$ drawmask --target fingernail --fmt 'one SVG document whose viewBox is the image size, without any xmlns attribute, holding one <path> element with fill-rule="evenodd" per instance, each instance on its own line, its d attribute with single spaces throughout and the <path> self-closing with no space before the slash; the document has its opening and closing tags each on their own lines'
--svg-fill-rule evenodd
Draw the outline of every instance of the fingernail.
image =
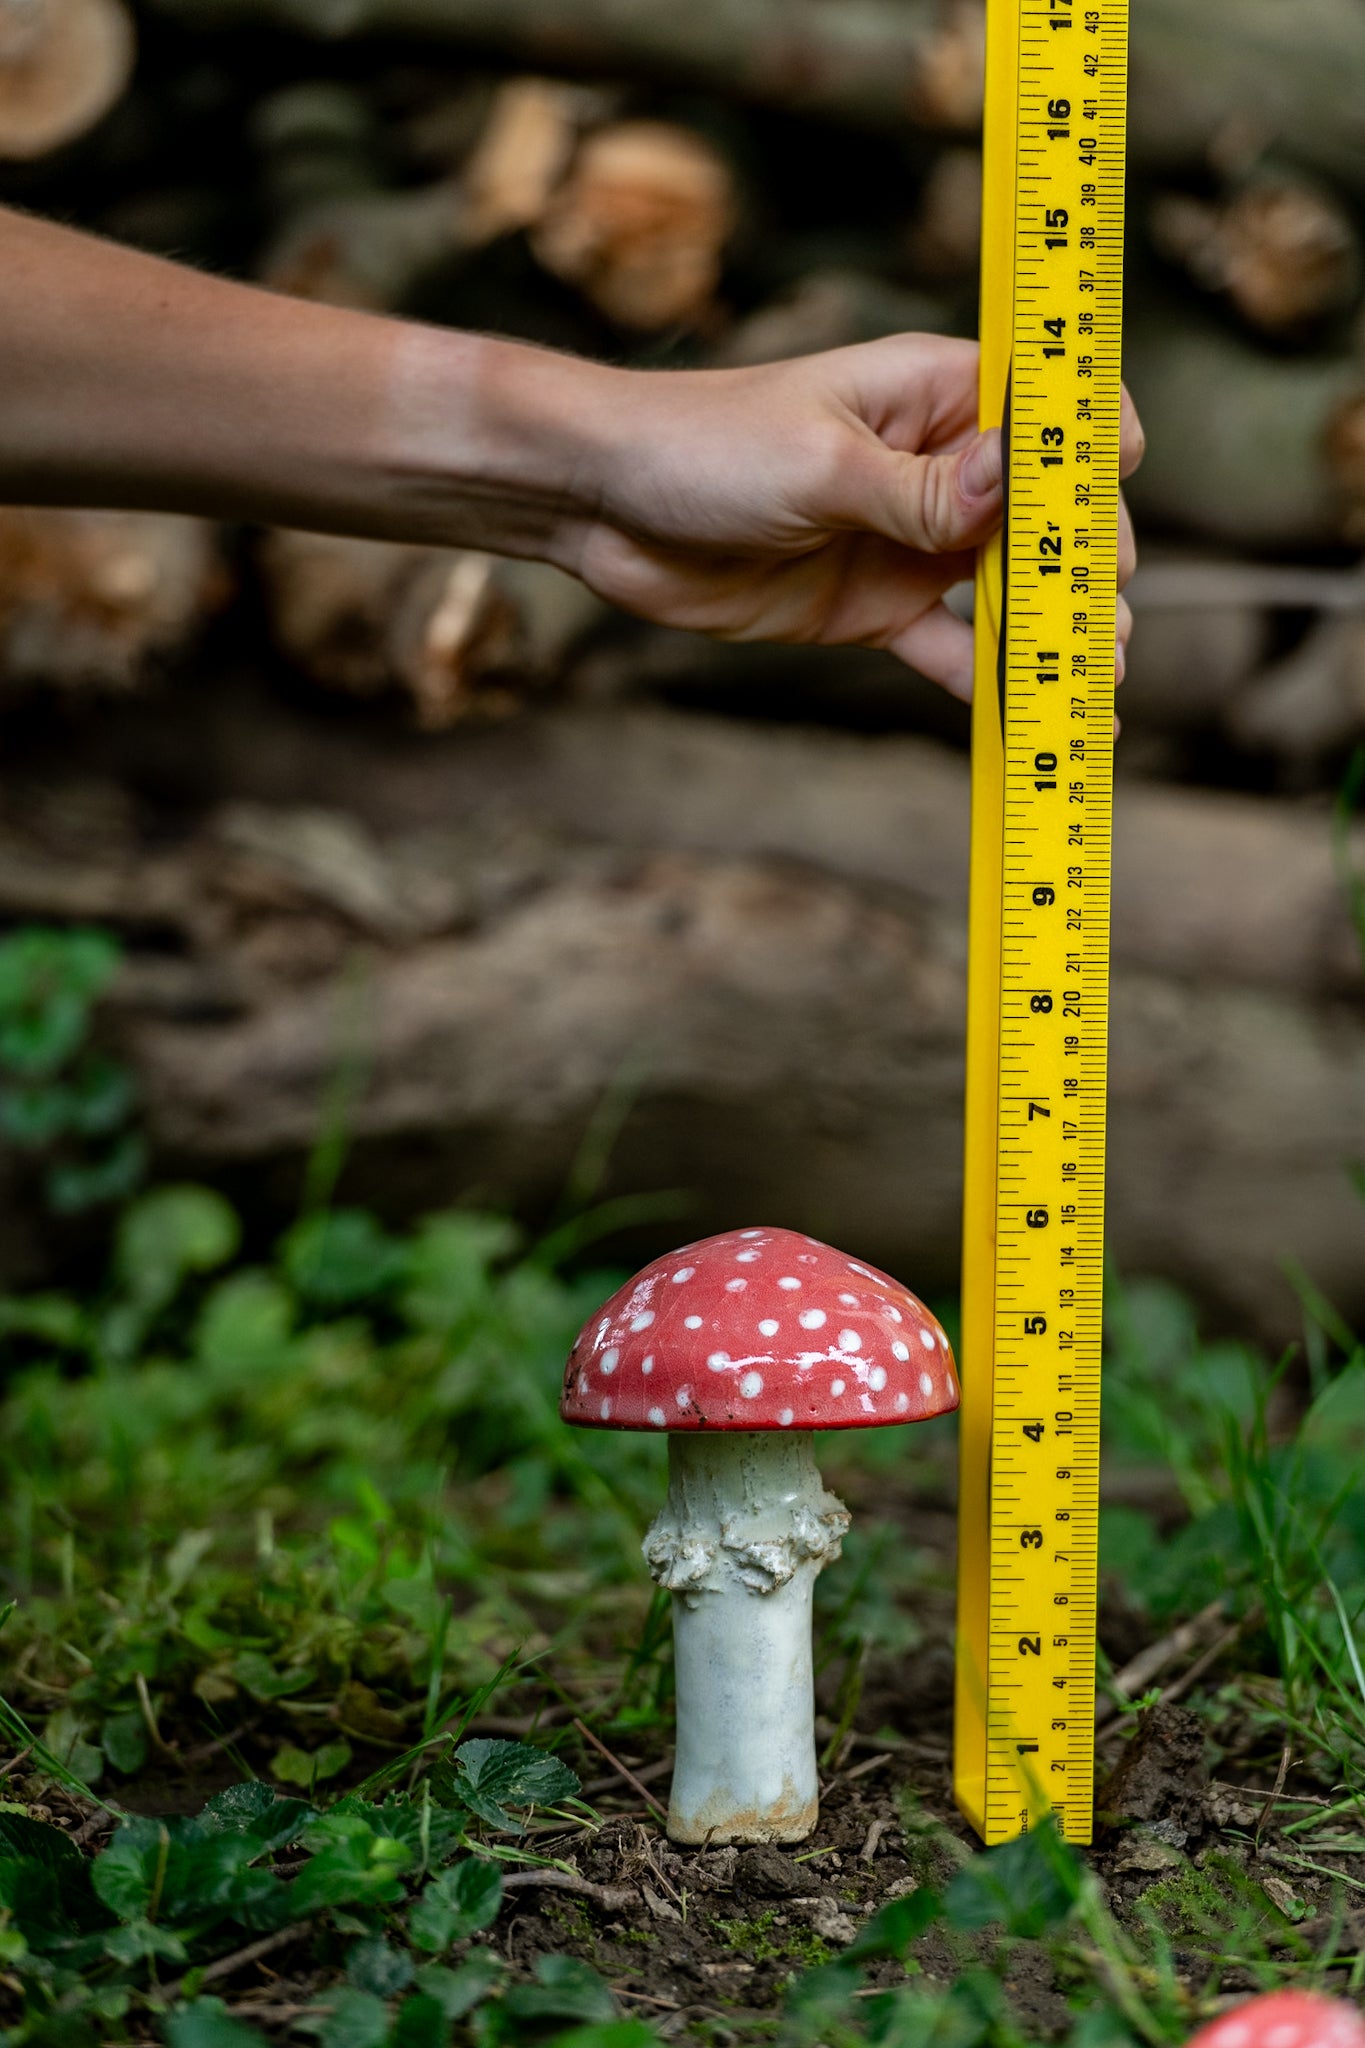
<svg viewBox="0 0 1365 2048">
<path fill-rule="evenodd" d="M 959 472 L 959 482 L 963 495 L 969 498 L 986 498 L 998 489 L 1002 480 L 1002 449 L 1000 431 L 992 428 L 979 437 L 965 453 Z"/>
<path fill-rule="evenodd" d="M 1126 649 L 1122 640 L 1116 639 L 1115 668 L 1115 677 L 1116 683 L 1122 683 L 1126 670 Z"/>
</svg>

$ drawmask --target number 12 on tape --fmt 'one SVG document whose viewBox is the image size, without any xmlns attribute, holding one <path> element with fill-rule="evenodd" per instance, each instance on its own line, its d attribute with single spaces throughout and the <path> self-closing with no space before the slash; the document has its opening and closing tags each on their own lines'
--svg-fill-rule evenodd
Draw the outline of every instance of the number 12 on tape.
<svg viewBox="0 0 1365 2048">
<path fill-rule="evenodd" d="M 977 579 L 965 1186 L 955 1792 L 962 1811 L 988 1844 L 1011 1838 L 1052 1813 L 1069 1841 L 1088 1842 L 1092 1825 L 1113 695 L 1118 526 L 1126 0 L 988 0 L 980 425 L 1003 425 L 1008 456 L 1005 533 L 982 552 Z"/>
</svg>

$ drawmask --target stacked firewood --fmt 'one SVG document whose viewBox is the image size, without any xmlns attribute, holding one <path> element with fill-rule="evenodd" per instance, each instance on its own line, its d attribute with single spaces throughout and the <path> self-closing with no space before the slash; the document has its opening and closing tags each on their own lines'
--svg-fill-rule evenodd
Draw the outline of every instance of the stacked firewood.
<svg viewBox="0 0 1365 2048">
<path fill-rule="evenodd" d="M 127 1012 L 156 1116 L 179 1157 L 277 1158 L 303 1146 L 337 1038 L 328 980 L 357 945 L 375 962 L 377 1090 L 361 1122 L 381 1154 L 442 1132 L 508 1200 L 534 1203 L 598 1092 L 652 1057 L 666 1161 L 632 1160 L 640 1184 L 720 1176 L 734 1118 L 758 1208 L 811 1152 L 790 1139 L 790 1117 L 815 1098 L 824 1190 L 802 1216 L 894 1260 L 897 1204 L 919 1234 L 937 1227 L 878 1130 L 924 1071 L 948 1080 L 916 1129 L 891 1119 L 951 1223 L 960 1019 L 962 723 L 955 707 L 883 656 L 720 647 L 619 617 L 557 571 L 480 554 L 285 532 L 241 534 L 144 514 L 0 511 L 0 717 L 33 736 L 32 791 L 0 816 L 0 917 L 80 914 L 174 934 L 188 964 L 132 974 Z M 972 333 L 977 289 L 984 0 L 345 0 L 146 0 L 135 24 L 123 0 L 0 0 L 0 197 L 308 298 L 517 335 L 646 367 L 755 363 L 910 329 Z M 1344 1127 L 1365 1114 L 1359 966 L 1332 861 L 1328 808 L 1365 733 L 1365 143 L 1365 10 L 1354 0 L 1133 0 L 1127 369 L 1149 436 L 1131 498 L 1144 543 L 1119 766 L 1142 790 L 1114 932 L 1128 1010 L 1170 1048 L 1165 1068 L 1131 1026 L 1116 1033 L 1116 1101 L 1129 1107 L 1138 1178 L 1114 1210 L 1120 1262 L 1164 1263 L 1244 1320 L 1284 1321 L 1247 1274 L 1273 1268 L 1286 1202 L 1349 1283 L 1350 1193 L 1335 1167 Z M 126 819 L 116 850 L 50 845 L 53 729 L 71 802 L 171 802 L 185 855 L 141 851 Z M 1258 1103 L 1280 1061 L 1297 1062 L 1296 1192 L 1256 1212 Z M 1200 1078 L 1219 1047 L 1236 1049 L 1224 1125 L 1208 1122 Z M 470 843 L 432 832 L 450 804 L 486 818 Z M 866 1037 L 878 973 L 904 1033 Z M 811 975 L 790 981 L 776 933 L 799 925 Z M 760 754 L 781 744 L 784 798 L 761 796 Z M 903 767 L 931 824 L 894 793 Z"/>
</svg>

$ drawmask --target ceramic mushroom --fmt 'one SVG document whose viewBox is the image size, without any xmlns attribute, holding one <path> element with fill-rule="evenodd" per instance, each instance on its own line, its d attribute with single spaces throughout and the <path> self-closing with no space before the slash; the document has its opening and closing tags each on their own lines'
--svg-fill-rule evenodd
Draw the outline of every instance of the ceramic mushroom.
<svg viewBox="0 0 1365 2048">
<path fill-rule="evenodd" d="M 1365 2024 L 1354 2007 L 1343 2000 L 1293 1989 L 1263 1994 L 1230 2009 L 1194 2036 L 1186 2048 L 1365 2048 Z"/>
<path fill-rule="evenodd" d="M 838 1555 L 849 1515 L 821 1483 L 813 1455 L 813 1431 L 908 1424 L 955 1410 L 959 1396 L 949 1342 L 934 1317 L 914 1295 L 890 1277 L 811 1238 L 788 1230 L 749 1228 L 698 1241 L 653 1262 L 602 1306 L 579 1335 L 568 1361 L 560 1413 L 573 1425 L 669 1433 L 668 1500 L 643 1542 L 651 1574 L 673 1596 L 678 1734 L 667 1833 L 680 1844 L 793 1842 L 809 1834 L 818 1816 L 812 1659 L 812 1598 L 817 1573 Z"/>
</svg>

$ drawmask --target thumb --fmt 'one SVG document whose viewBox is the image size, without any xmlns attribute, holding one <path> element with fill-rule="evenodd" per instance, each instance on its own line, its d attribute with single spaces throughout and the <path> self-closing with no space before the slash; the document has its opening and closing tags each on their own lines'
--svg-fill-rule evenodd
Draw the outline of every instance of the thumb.
<svg viewBox="0 0 1365 2048">
<path fill-rule="evenodd" d="M 991 429 L 954 453 L 931 456 L 904 453 L 884 447 L 865 481 L 868 487 L 859 522 L 901 544 L 932 555 L 957 551 L 979 544 L 996 528 L 1002 515 L 1002 452 L 1000 431 Z"/>
</svg>

